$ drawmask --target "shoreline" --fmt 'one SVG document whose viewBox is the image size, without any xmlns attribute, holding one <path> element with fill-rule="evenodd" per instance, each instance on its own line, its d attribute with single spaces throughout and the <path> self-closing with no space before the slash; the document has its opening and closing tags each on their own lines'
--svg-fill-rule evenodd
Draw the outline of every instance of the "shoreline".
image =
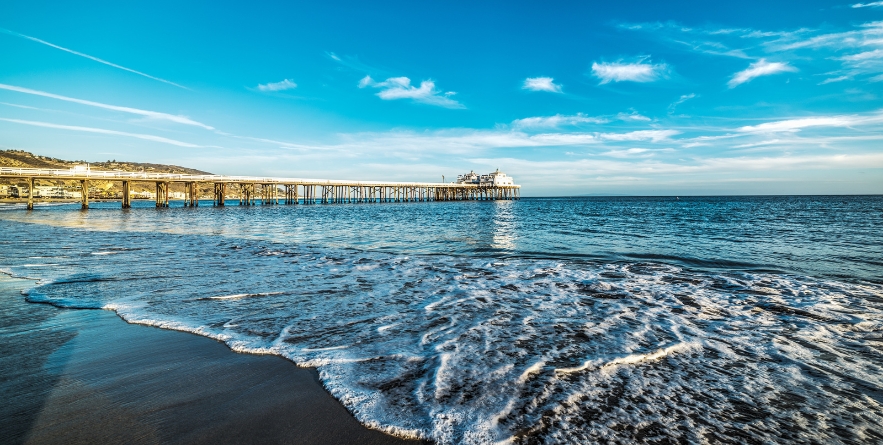
<svg viewBox="0 0 883 445">
<path fill-rule="evenodd" d="M 51 305 L 26 302 L 20 291 L 33 281 L 0 274 L 0 297 L 6 309 L 0 314 L 0 369 L 5 377 L 0 386 L 9 399 L 0 410 L 0 436 L 13 443 L 313 443 L 418 444 L 431 442 L 402 439 L 364 426 L 324 389 L 314 368 L 302 368 L 280 356 L 238 353 L 217 340 L 195 334 L 126 322 L 113 311 L 59 308 Z"/>
</svg>

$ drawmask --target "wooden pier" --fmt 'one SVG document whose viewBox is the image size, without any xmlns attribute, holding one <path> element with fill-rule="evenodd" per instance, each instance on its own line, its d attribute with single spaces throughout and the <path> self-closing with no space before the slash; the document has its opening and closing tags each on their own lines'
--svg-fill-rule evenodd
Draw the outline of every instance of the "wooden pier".
<svg viewBox="0 0 883 445">
<path fill-rule="evenodd" d="M 32 210 L 35 200 L 35 180 L 73 182 L 79 185 L 81 207 L 87 210 L 89 206 L 89 181 L 120 182 L 122 186 L 122 208 L 129 208 L 131 204 L 131 184 L 136 183 L 155 183 L 155 203 L 157 208 L 169 207 L 171 184 L 184 184 L 184 207 L 195 207 L 199 205 L 199 190 L 202 185 L 213 185 L 213 206 L 224 206 L 227 200 L 238 198 L 239 205 L 248 206 L 259 205 L 298 204 L 365 203 L 405 202 L 431 202 L 473 200 L 512 200 L 520 198 L 520 185 L 486 185 L 455 183 L 389 182 L 302 179 L 296 178 L 269 178 L 242 176 L 198 175 L 110 171 L 81 169 L 59 170 L 0 167 L 0 179 L 11 179 L 27 183 L 28 196 L 21 201 L 27 203 L 27 208 Z"/>
</svg>

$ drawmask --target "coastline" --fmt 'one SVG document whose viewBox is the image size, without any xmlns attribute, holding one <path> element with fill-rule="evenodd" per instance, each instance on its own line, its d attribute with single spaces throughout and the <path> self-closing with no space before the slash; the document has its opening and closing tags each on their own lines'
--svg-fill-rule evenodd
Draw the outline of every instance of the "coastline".
<svg viewBox="0 0 883 445">
<path fill-rule="evenodd" d="M 299 367 L 282 357 L 236 353 L 220 342 L 193 334 L 128 323 L 112 312 L 101 310 L 76 310 L 26 302 L 20 292 L 30 281 L 0 275 L 0 297 L 5 309 L 0 315 L 0 368 L 5 377 L 0 386 L 7 399 L 0 411 L 0 436 L 12 443 L 310 443 L 418 444 L 424 442 L 397 438 L 363 426 L 323 388 L 314 369 Z"/>
</svg>

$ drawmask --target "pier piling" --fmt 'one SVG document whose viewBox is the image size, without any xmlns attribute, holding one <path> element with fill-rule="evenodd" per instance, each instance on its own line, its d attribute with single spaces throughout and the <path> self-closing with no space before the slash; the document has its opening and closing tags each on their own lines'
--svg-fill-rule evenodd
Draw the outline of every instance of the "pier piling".
<svg viewBox="0 0 883 445">
<path fill-rule="evenodd" d="M 35 190 L 35 178 L 31 177 L 28 181 L 28 193 L 27 210 L 33 210 L 33 201 Z"/>
<path fill-rule="evenodd" d="M 122 203 L 121 205 L 123 209 L 131 208 L 130 198 L 131 200 L 130 189 L 130 181 L 122 181 Z"/>
<path fill-rule="evenodd" d="M 89 187 L 88 180 L 80 180 L 81 186 L 81 209 L 85 210 L 89 208 L 89 200 L 88 189 Z"/>
</svg>

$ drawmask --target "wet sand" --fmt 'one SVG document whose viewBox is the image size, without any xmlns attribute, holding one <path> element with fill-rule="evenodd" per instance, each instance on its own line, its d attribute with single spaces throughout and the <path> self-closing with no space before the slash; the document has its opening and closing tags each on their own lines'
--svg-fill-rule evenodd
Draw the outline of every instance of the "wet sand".
<svg viewBox="0 0 883 445">
<path fill-rule="evenodd" d="M 0 443 L 285 443 L 308 444 L 418 444 L 363 427 L 321 387 L 316 370 L 298 367 L 283 358 L 234 353 L 217 341 L 191 334 L 125 323 L 111 311 L 59 309 L 48 305 L 26 303 L 19 291 L 33 282 L 11 279 L 0 273 L 0 393 Z"/>
</svg>

